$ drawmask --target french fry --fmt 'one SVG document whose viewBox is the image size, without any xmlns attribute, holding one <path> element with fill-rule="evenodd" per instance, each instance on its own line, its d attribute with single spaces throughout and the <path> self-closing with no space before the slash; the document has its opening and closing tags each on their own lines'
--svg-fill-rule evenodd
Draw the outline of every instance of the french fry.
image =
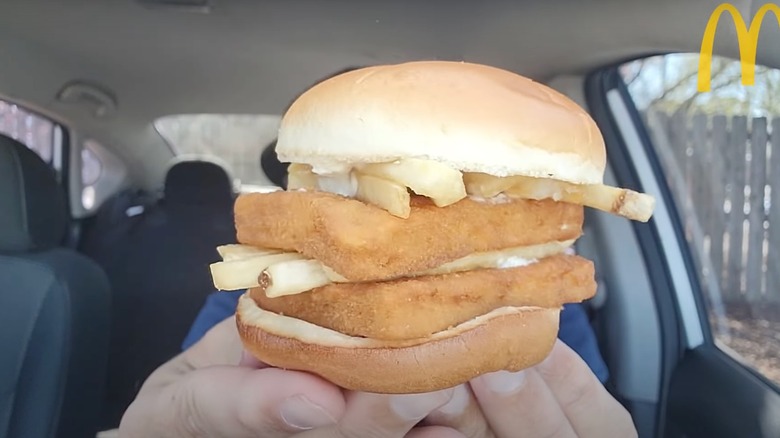
<svg viewBox="0 0 780 438">
<path fill-rule="evenodd" d="M 324 270 L 325 274 L 330 281 L 332 282 L 339 283 L 343 283 L 348 282 L 350 281 L 330 268 L 324 265 L 322 265 L 322 269 Z"/>
<path fill-rule="evenodd" d="M 317 175 L 317 182 L 319 190 L 347 197 L 351 197 L 355 196 L 357 183 L 351 172 L 347 173 L 340 173 L 321 175 Z"/>
<path fill-rule="evenodd" d="M 318 188 L 318 176 L 312 171 L 312 167 L 309 165 L 298 163 L 291 163 L 288 168 L 288 179 L 287 186 L 288 190 L 294 190 L 303 189 L 312 190 Z"/>
<path fill-rule="evenodd" d="M 603 210 L 634 220 L 642 222 L 647 222 L 653 214 L 655 203 L 655 198 L 646 194 L 627 189 L 622 189 L 606 186 L 599 186 L 593 195 L 594 203 L 598 203 L 604 206 Z"/>
<path fill-rule="evenodd" d="M 265 294 L 270 298 L 296 294 L 308 291 L 331 283 L 331 280 L 326 273 L 321 263 L 315 260 L 291 260 L 273 264 L 267 267 L 260 277 L 260 285 L 264 290 Z"/>
<path fill-rule="evenodd" d="M 358 188 L 356 197 L 361 201 L 375 205 L 386 210 L 391 214 L 403 218 L 408 218 L 411 209 L 410 204 L 410 196 L 407 187 L 385 179 L 356 172 L 357 184 Z"/>
<path fill-rule="evenodd" d="M 247 245 L 237 244 L 230 244 L 226 245 L 217 246 L 217 251 L 223 261 L 231 261 L 254 257 L 281 253 L 281 250 L 259 248 Z"/>
<path fill-rule="evenodd" d="M 219 290 L 223 290 L 230 291 L 250 288 L 259 286 L 259 278 L 263 271 L 270 265 L 284 261 L 295 260 L 304 258 L 300 254 L 294 253 L 281 253 L 247 258 L 230 261 L 217 262 L 210 265 L 210 269 L 214 285 Z"/>
<path fill-rule="evenodd" d="M 630 190 L 603 185 L 580 185 L 553 179 L 521 176 L 499 177 L 483 173 L 473 172 L 462 173 L 442 163 L 421 159 L 405 159 L 390 163 L 378 163 L 362 165 L 354 172 L 357 183 L 356 199 L 381 207 L 397 217 L 408 218 L 410 211 L 409 189 L 420 195 L 428 197 L 438 206 L 442 207 L 456 202 L 468 195 L 489 198 L 504 194 L 510 197 L 539 200 L 548 199 L 581 205 L 622 216 L 632 220 L 647 222 L 652 215 L 655 204 L 654 197 Z M 343 178 L 321 177 L 313 173 L 310 166 L 293 162 L 289 168 L 288 189 L 308 188 L 316 188 L 349 196 L 352 188 L 347 175 Z"/>
<path fill-rule="evenodd" d="M 625 189 L 604 185 L 579 185 L 566 182 L 547 179 L 538 179 L 527 177 L 511 177 L 515 184 L 504 192 L 508 196 L 535 199 L 544 199 L 539 197 L 547 194 L 549 198 L 564 202 L 581 205 L 642 222 L 647 222 L 652 215 L 656 201 L 652 196 Z"/>
<path fill-rule="evenodd" d="M 463 174 L 463 179 L 465 184 L 466 190 L 468 194 L 484 198 L 491 198 L 500 194 L 512 186 L 512 182 L 507 178 L 502 178 L 487 174 L 474 172 L 468 172 Z"/>
<path fill-rule="evenodd" d="M 578 186 L 560 181 L 546 178 L 538 178 L 518 176 L 506 177 L 507 182 L 511 183 L 510 187 L 506 189 L 503 193 L 510 197 L 518 197 L 535 200 L 550 199 L 557 201 L 562 201 L 565 196 L 565 191 L 569 185 L 575 190 L 582 190 L 583 186 Z"/>
<path fill-rule="evenodd" d="M 466 197 L 466 192 L 462 173 L 445 164 L 431 160 L 408 158 L 389 163 L 379 163 L 362 165 L 358 169 L 362 174 L 374 176 L 388 180 L 409 188 L 417 194 L 428 197 L 439 207 L 450 205 Z"/>
<path fill-rule="evenodd" d="M 284 261 L 271 265 L 263 271 L 259 278 L 259 285 L 269 298 L 298 294 L 333 283 L 344 283 L 349 281 L 331 269 L 323 265 L 319 261 L 306 259 L 308 260 L 296 260 Z"/>
<path fill-rule="evenodd" d="M 288 172 L 312 172 L 312 166 L 308 164 L 298 163 L 293 162 L 289 164 L 288 168 Z"/>
</svg>

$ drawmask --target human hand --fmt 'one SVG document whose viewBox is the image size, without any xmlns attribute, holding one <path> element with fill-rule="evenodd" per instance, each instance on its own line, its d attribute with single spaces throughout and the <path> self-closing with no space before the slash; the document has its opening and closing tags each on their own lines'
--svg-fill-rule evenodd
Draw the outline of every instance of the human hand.
<svg viewBox="0 0 780 438">
<path fill-rule="evenodd" d="M 606 390 L 583 360 L 573 350 L 558 340 L 550 354 L 541 364 L 518 373 L 498 372 L 476 378 L 468 384 L 457 387 L 450 403 L 432 413 L 426 420 L 426 424 L 446 426 L 459 431 L 469 438 L 507 438 L 519 436 L 536 437 L 636 437 L 637 433 L 629 413 Z"/>
<path fill-rule="evenodd" d="M 120 426 L 120 436 L 125 437 L 200 437 L 339 438 L 463 438 L 462 434 L 445 427 L 412 428 L 432 411 L 448 402 L 452 395 L 452 389 L 429 394 L 393 396 L 343 391 L 329 382 L 307 373 L 271 368 L 245 355 L 236 328 L 234 318 L 229 318 L 212 328 L 201 341 L 160 367 L 147 379 L 137 397 L 125 413 Z"/>
</svg>

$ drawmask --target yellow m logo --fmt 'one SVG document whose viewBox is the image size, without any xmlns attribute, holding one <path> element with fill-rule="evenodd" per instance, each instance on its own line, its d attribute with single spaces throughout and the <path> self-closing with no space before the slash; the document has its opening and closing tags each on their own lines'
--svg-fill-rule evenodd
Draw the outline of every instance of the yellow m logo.
<svg viewBox="0 0 780 438">
<path fill-rule="evenodd" d="M 755 61 L 760 28 L 766 14 L 772 11 L 780 27 L 780 7 L 775 4 L 765 4 L 756 13 L 748 28 L 739 11 L 731 4 L 725 3 L 718 6 L 711 15 L 704 31 L 700 52 L 698 79 L 698 92 L 710 91 L 711 83 L 711 65 L 714 41 L 716 29 L 721 16 L 725 11 L 730 14 L 735 25 L 739 46 L 742 74 L 742 85 L 754 85 L 755 79 Z"/>
</svg>

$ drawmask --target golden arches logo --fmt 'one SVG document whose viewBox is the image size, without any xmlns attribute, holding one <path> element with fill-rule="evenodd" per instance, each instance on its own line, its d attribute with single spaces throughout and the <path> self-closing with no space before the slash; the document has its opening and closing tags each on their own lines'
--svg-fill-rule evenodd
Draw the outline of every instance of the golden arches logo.
<svg viewBox="0 0 780 438">
<path fill-rule="evenodd" d="M 735 25 L 740 54 L 742 82 L 743 85 L 754 85 L 755 79 L 755 65 L 757 46 L 761 25 L 768 12 L 773 12 L 780 27 L 780 6 L 771 3 L 763 5 L 756 13 L 748 28 L 738 9 L 727 3 L 719 5 L 713 12 L 708 21 L 703 35 L 700 52 L 698 76 L 698 92 L 711 91 L 711 66 L 715 33 L 721 17 L 725 11 L 730 14 Z"/>
</svg>

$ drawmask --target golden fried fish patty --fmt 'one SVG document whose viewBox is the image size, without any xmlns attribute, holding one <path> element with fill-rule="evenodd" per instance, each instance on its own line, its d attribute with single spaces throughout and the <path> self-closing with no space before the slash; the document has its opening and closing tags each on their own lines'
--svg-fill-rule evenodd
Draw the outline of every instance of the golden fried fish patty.
<svg viewBox="0 0 780 438">
<path fill-rule="evenodd" d="M 467 198 L 447 207 L 438 207 L 425 197 L 413 197 L 410 216 L 406 219 L 393 216 L 383 209 L 355 200 L 323 192 L 281 191 L 270 193 L 254 193 L 241 195 L 235 203 L 235 220 L 238 242 L 248 245 L 294 251 L 319 261 L 350 281 L 374 281 L 407 276 L 474 253 L 578 238 L 582 233 L 583 207 L 549 200 L 514 200 L 502 203 L 481 202 Z"/>
<path fill-rule="evenodd" d="M 485 269 L 449 274 L 402 279 L 383 282 L 348 283 L 332 284 L 299 294 L 268 299 L 261 287 L 250 290 L 251 296 L 262 309 L 299 319 L 349 335 L 386 340 L 414 339 L 428 336 L 503 306 L 558 308 L 565 303 L 582 301 L 593 296 L 596 290 L 593 263 L 581 257 L 561 254 L 548 257 L 526 266 L 503 269 Z"/>
</svg>

